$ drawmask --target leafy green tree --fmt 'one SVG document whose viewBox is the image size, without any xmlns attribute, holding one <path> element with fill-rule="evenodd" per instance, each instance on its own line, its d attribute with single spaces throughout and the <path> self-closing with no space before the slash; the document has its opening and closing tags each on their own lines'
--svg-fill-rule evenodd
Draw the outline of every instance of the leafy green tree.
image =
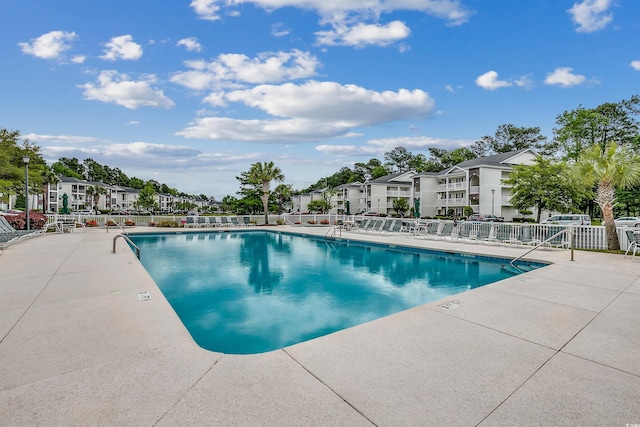
<svg viewBox="0 0 640 427">
<path fill-rule="evenodd" d="M 573 176 L 587 187 L 597 186 L 595 201 L 601 209 L 607 233 L 608 249 L 613 250 L 620 249 L 619 242 L 614 221 L 613 209 L 616 203 L 615 188 L 628 188 L 640 182 L 640 155 L 634 153 L 629 146 L 621 146 L 614 142 L 608 142 L 603 152 L 601 144 L 596 144 L 583 151 L 571 170 Z"/>
<path fill-rule="evenodd" d="M 24 195 L 25 175 L 25 165 L 23 159 L 24 155 L 30 157 L 29 168 L 29 174 L 30 194 L 39 194 L 42 189 L 43 174 L 47 169 L 47 165 L 40 153 L 40 148 L 32 143 L 27 139 L 22 139 L 21 135 L 19 131 L 10 131 L 1 127 L 0 132 L 0 193 L 8 195 L 13 194 L 20 195 Z"/>
<path fill-rule="evenodd" d="M 475 142 L 471 149 L 478 157 L 483 157 L 489 155 L 514 151 L 528 148 L 532 148 L 542 155 L 547 154 L 547 138 L 541 134 L 539 127 L 518 127 L 512 124 L 502 124 L 497 129 L 493 136 L 485 135 L 480 140 Z"/>
<path fill-rule="evenodd" d="M 158 205 L 155 198 L 156 192 L 153 184 L 149 183 L 139 192 L 138 197 L 135 203 L 136 207 L 151 211 L 155 211 L 159 209 Z"/>
<path fill-rule="evenodd" d="M 135 177 L 131 177 L 127 185 L 128 186 L 135 189 L 142 189 L 145 187 L 145 183 L 142 179 Z"/>
<path fill-rule="evenodd" d="M 275 188 L 273 192 L 274 196 L 277 201 L 278 211 L 279 216 L 283 213 L 285 206 L 290 205 L 292 198 L 293 191 L 291 184 L 280 184 Z"/>
<path fill-rule="evenodd" d="M 429 152 L 433 162 L 432 166 L 436 168 L 429 171 L 440 171 L 453 166 L 459 163 L 477 158 L 477 155 L 470 149 L 466 147 L 462 147 L 451 150 L 447 150 L 436 148 L 429 148 Z"/>
<path fill-rule="evenodd" d="M 557 163 L 539 155 L 531 165 L 515 165 L 508 178 L 504 179 L 503 183 L 512 187 L 511 205 L 521 211 L 533 207 L 537 208 L 537 222 L 540 222 L 542 210 L 548 210 L 564 212 L 571 210 L 573 205 L 585 197 L 585 192 L 582 188 L 569 174 L 568 167 L 565 163 Z"/>
<path fill-rule="evenodd" d="M 95 161 L 87 157 L 82 163 L 85 173 L 85 179 L 89 181 L 100 182 L 105 182 L 108 177 L 107 173 L 102 165 Z"/>
<path fill-rule="evenodd" d="M 554 130 L 555 140 L 559 147 L 562 156 L 566 159 L 576 160 L 584 150 L 588 150 L 592 145 L 599 145 L 601 152 L 605 152 L 606 146 L 614 140 L 619 145 L 629 145 L 636 149 L 640 148 L 639 125 L 638 116 L 640 112 L 640 98 L 637 94 L 627 100 L 623 100 L 617 103 L 605 103 L 591 109 L 587 109 L 581 106 L 574 110 L 565 112 L 556 117 L 557 126 Z"/>
<path fill-rule="evenodd" d="M 405 172 L 410 169 L 409 165 L 413 158 L 413 154 L 404 147 L 397 147 L 392 150 L 384 154 L 385 161 L 385 165 L 388 169 L 393 171 L 394 173 L 399 172 Z"/>
<path fill-rule="evenodd" d="M 375 168 L 383 166 L 381 161 L 375 158 L 371 158 L 367 163 L 357 162 L 354 164 L 353 173 L 360 178 L 356 180 L 362 182 L 367 180 L 374 179 L 372 174 Z M 389 174 L 389 172 L 385 172 L 382 176 Z"/>
<path fill-rule="evenodd" d="M 392 207 L 393 209 L 399 216 L 404 217 L 405 212 L 409 209 L 409 203 L 407 199 L 403 198 L 397 198 L 399 199 L 394 199 L 392 203 Z"/>
<path fill-rule="evenodd" d="M 259 188 L 262 194 L 261 198 L 263 206 L 265 219 L 265 224 L 268 224 L 270 184 L 272 181 L 280 182 L 284 180 L 284 176 L 280 168 L 276 167 L 273 162 L 258 162 L 251 165 L 250 171 L 241 174 L 241 176 L 236 178 L 242 183 L 240 184 L 246 187 L 249 186 L 255 189 Z"/>
<path fill-rule="evenodd" d="M 227 195 L 222 198 L 220 207 L 223 212 L 235 212 L 238 201 L 238 199 L 233 196 L 229 195 Z"/>
<path fill-rule="evenodd" d="M 60 175 L 81 179 L 85 179 L 85 171 L 84 167 L 77 158 L 69 158 L 63 157 L 53 164 L 54 170 L 59 174 L 58 170 L 66 172 L 68 174 L 62 174 Z"/>
<path fill-rule="evenodd" d="M 390 171 L 384 166 L 380 165 L 373 168 L 371 172 L 371 179 L 376 179 L 386 175 L 390 175 Z"/>
</svg>

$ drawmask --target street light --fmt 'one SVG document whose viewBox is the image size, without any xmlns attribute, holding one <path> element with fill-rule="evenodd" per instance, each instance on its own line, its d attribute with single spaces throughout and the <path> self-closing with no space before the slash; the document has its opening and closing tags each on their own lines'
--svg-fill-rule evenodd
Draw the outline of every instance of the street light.
<svg viewBox="0 0 640 427">
<path fill-rule="evenodd" d="M 26 223 L 26 230 L 30 230 L 29 209 L 28 178 L 28 165 L 30 160 L 30 156 L 23 156 L 22 159 L 25 165 L 25 201 Z"/>
<path fill-rule="evenodd" d="M 494 209 L 495 189 L 493 189 L 491 190 L 492 196 L 492 209 L 491 214 L 494 215 Z"/>
<path fill-rule="evenodd" d="M 380 200 L 378 197 L 377 202 L 377 213 L 380 214 Z"/>
</svg>

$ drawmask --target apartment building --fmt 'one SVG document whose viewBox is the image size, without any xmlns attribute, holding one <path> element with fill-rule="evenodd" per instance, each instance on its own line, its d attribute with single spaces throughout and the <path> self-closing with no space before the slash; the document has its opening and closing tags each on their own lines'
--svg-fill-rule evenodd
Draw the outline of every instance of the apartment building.
<svg viewBox="0 0 640 427">
<path fill-rule="evenodd" d="M 465 206 L 470 206 L 474 213 L 491 214 L 510 220 L 519 213 L 510 204 L 511 188 L 501 182 L 510 174 L 514 165 L 523 164 L 532 164 L 537 154 L 532 149 L 524 149 L 506 153 L 502 153 L 466 161 L 438 173 L 428 172 L 413 175 L 413 193 L 414 205 L 419 207 L 419 216 L 451 215 L 462 216 Z"/>
</svg>

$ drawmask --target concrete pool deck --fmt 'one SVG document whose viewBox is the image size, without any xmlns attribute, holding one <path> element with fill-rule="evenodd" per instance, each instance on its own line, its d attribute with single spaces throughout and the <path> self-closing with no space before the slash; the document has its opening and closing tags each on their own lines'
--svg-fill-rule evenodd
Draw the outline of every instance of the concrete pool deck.
<svg viewBox="0 0 640 427">
<path fill-rule="evenodd" d="M 464 426 L 547 425 L 623 426 L 640 424 L 640 261 L 616 255 L 577 251 L 573 263 L 568 250 L 537 250 L 527 258 L 552 262 L 550 266 L 297 345 L 258 355 L 226 355 L 200 349 L 123 239 L 118 239 L 116 255 L 110 252 L 115 231 L 89 229 L 85 232 L 44 235 L 9 247 L 0 257 L 0 426 L 52 425 L 174 426 L 178 425 L 353 426 L 460 425 Z M 527 251 L 523 248 L 420 240 L 405 236 L 378 236 L 345 232 L 341 237 L 513 258 Z M 277 230 L 324 235 L 326 227 L 273 227 Z M 152 300 L 140 301 L 139 292 L 149 292 Z"/>
</svg>

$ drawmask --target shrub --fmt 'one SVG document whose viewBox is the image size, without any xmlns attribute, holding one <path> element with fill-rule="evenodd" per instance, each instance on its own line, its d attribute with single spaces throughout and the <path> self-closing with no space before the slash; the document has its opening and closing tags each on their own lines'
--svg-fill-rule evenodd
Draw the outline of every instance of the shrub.
<svg viewBox="0 0 640 427">
<path fill-rule="evenodd" d="M 326 225 L 330 224 L 329 220 L 324 219 L 320 221 L 320 224 Z"/>
<path fill-rule="evenodd" d="M 26 212 L 21 212 L 19 213 L 10 215 L 6 215 L 5 218 L 16 230 L 22 230 L 26 229 Z M 29 210 L 29 217 L 30 229 L 42 229 L 46 223 L 46 219 L 45 215 L 41 212 L 33 211 Z"/>
<path fill-rule="evenodd" d="M 156 227 L 157 225 L 157 223 L 153 221 L 149 221 L 147 225 L 150 227 Z"/>
<path fill-rule="evenodd" d="M 284 225 L 285 222 L 284 219 L 280 218 L 277 220 L 277 224 L 280 225 Z"/>
<path fill-rule="evenodd" d="M 307 223 L 310 224 L 316 224 L 316 221 L 314 220 L 308 220 Z"/>
<path fill-rule="evenodd" d="M 179 226 L 178 222 L 176 221 L 166 220 L 162 220 L 158 222 L 157 226 L 160 227 L 164 227 L 175 228 Z"/>
<path fill-rule="evenodd" d="M 137 224 L 134 221 L 130 220 L 126 219 L 128 220 L 125 220 L 125 226 L 134 226 Z"/>
<path fill-rule="evenodd" d="M 85 221 L 85 226 L 90 227 L 97 227 L 98 225 L 97 221 L 95 220 L 89 220 Z"/>
<path fill-rule="evenodd" d="M 106 226 L 117 226 L 117 225 L 113 220 L 109 220 L 106 222 Z"/>
</svg>

